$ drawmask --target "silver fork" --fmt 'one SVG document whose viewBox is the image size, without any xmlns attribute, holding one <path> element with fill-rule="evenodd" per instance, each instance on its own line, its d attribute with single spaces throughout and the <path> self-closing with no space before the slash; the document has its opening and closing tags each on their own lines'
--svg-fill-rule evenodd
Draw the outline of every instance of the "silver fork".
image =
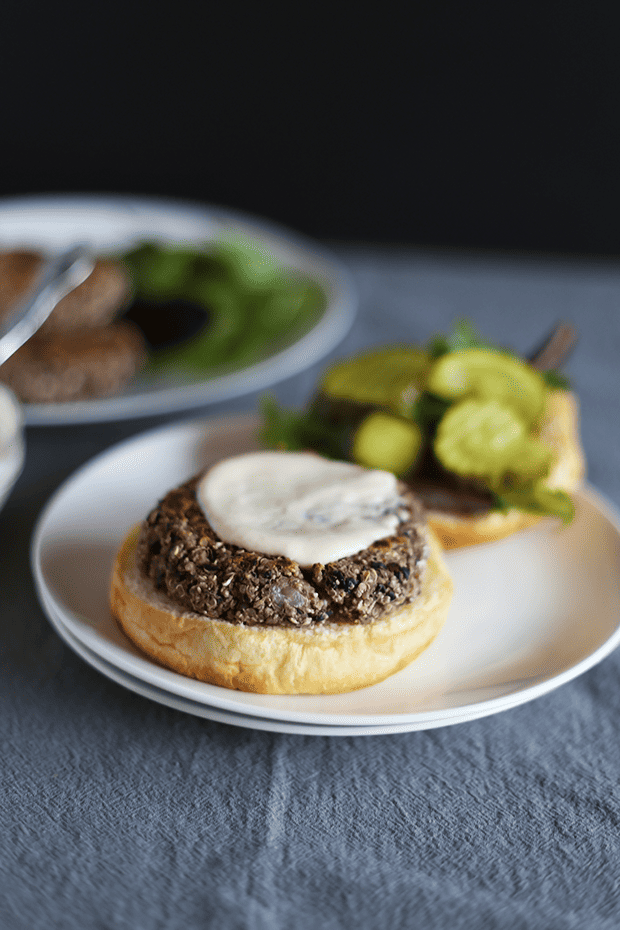
<svg viewBox="0 0 620 930">
<path fill-rule="evenodd" d="M 40 328 L 57 304 L 88 277 L 94 268 L 95 261 L 85 246 L 79 244 L 53 257 L 46 262 L 38 277 L 35 289 L 14 307 L 8 318 L 0 324 L 0 365 L 13 354 Z"/>
</svg>

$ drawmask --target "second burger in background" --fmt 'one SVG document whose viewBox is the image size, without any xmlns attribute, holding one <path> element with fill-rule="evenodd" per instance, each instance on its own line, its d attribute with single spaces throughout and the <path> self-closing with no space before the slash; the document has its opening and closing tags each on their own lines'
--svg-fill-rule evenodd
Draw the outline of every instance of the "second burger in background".
<svg viewBox="0 0 620 930">
<path fill-rule="evenodd" d="M 501 539 L 550 515 L 569 523 L 575 510 L 570 493 L 578 487 L 586 470 L 579 437 L 577 399 L 553 365 L 561 361 L 571 341 L 569 327 L 560 327 L 529 362 L 484 340 L 464 321 L 450 337 L 435 337 L 428 346 L 387 346 L 338 362 L 324 373 L 309 409 L 301 412 L 283 411 L 272 399 L 265 400 L 263 442 L 269 447 L 285 449 L 311 448 L 323 454 L 393 471 L 421 498 L 427 510 L 429 522 L 446 549 Z"/>
</svg>

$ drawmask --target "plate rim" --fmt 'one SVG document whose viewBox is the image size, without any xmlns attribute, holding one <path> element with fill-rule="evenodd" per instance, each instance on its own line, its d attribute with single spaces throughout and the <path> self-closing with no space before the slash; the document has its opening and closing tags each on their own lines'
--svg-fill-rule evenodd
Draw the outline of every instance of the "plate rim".
<svg viewBox="0 0 620 930">
<path fill-rule="evenodd" d="M 98 672 L 123 687 L 147 699 L 179 711 L 204 719 L 239 727 L 269 732 L 277 732 L 291 735 L 334 736 L 378 736 L 423 731 L 473 721 L 486 715 L 475 715 L 435 722 L 422 726 L 415 726 L 408 724 L 384 724 L 373 726 L 347 726 L 323 724 L 307 724 L 240 713 L 195 701 L 149 684 L 110 663 L 92 651 L 69 630 L 58 616 L 47 613 L 50 623 L 61 640 L 80 658 Z"/>
<path fill-rule="evenodd" d="M 165 435 L 171 446 L 173 434 L 198 433 L 204 440 L 205 430 L 230 432 L 232 428 L 245 429 L 256 426 L 258 418 L 255 412 L 194 419 L 156 427 L 139 433 L 111 446 L 76 469 L 53 493 L 39 514 L 31 539 L 31 569 L 40 603 L 44 592 L 55 602 L 53 593 L 49 592 L 40 564 L 40 557 L 47 521 L 52 517 L 57 502 L 71 491 L 71 485 L 83 479 L 85 473 L 134 445 Z M 591 653 L 552 677 L 525 687 L 518 691 L 463 706 L 461 712 L 464 716 L 474 707 L 486 710 L 480 716 L 487 716 L 528 702 L 549 693 L 583 674 L 604 659 L 620 645 L 620 617 L 617 626 L 610 636 Z M 354 719 L 342 714 L 281 710 L 268 712 L 268 708 L 243 704 L 246 715 L 304 723 L 319 717 L 326 725 L 369 726 L 449 719 L 456 716 L 454 707 L 403 714 L 358 714 Z M 136 677 L 133 668 L 137 663 L 144 673 L 143 680 L 161 688 L 161 678 L 156 684 L 154 676 L 164 674 L 175 694 L 194 700 L 189 691 L 194 680 L 162 667 L 145 656 L 135 656 L 106 639 L 106 662 L 110 653 L 115 656 L 119 667 Z M 590 503 L 604 518 L 620 540 L 620 512 L 613 503 L 587 482 L 577 493 Z M 230 697 L 231 690 L 203 683 L 213 694 L 205 696 L 204 703 L 236 712 L 239 705 Z M 97 647 L 104 637 L 89 626 L 79 627 L 81 620 L 76 617 L 79 633 L 73 632 L 87 647 L 99 654 Z"/>
<path fill-rule="evenodd" d="M 352 326 L 359 304 L 359 295 L 351 271 L 327 246 L 285 225 L 241 210 L 189 199 L 127 194 L 71 193 L 30 195 L 0 198 L 0 222 L 4 213 L 22 208 L 34 213 L 38 209 L 60 209 L 64 206 L 83 209 L 110 209 L 129 215 L 134 211 L 153 210 L 219 223 L 232 221 L 247 230 L 279 239 L 283 244 L 320 265 L 325 279 L 329 279 L 331 292 L 325 311 L 315 325 L 305 334 L 270 357 L 235 371 L 185 385 L 146 390 L 134 395 L 118 395 L 107 398 L 51 404 L 23 404 L 26 426 L 59 426 L 119 421 L 188 411 L 238 397 L 280 382 L 319 361 L 342 341 Z"/>
</svg>

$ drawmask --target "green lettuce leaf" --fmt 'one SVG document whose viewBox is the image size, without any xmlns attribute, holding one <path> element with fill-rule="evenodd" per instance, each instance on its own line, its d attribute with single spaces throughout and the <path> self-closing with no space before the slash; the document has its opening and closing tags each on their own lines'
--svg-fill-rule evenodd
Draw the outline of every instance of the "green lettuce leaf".
<svg viewBox="0 0 620 930">
<path fill-rule="evenodd" d="M 347 459 L 347 449 L 350 432 L 350 427 L 336 427 L 319 418 L 311 411 L 295 411 L 282 407 L 272 395 L 266 395 L 261 398 L 262 427 L 259 439 L 268 448 L 286 451 L 301 451 L 311 449 L 329 458 L 340 459 Z"/>
<path fill-rule="evenodd" d="M 523 511 L 544 516 L 552 516 L 561 519 L 563 523 L 567 524 L 571 522 L 575 514 L 575 506 L 570 496 L 562 490 L 549 488 L 542 481 L 510 490 L 503 490 L 495 495 L 496 508 L 505 511 L 513 507 Z"/>
</svg>

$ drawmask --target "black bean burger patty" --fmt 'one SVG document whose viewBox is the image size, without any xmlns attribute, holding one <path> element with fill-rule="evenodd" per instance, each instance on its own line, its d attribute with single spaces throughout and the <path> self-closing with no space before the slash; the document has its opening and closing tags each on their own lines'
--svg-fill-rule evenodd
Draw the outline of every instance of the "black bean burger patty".
<svg viewBox="0 0 620 930">
<path fill-rule="evenodd" d="M 29 340 L 0 367 L 0 381 L 8 385 L 23 402 L 37 403 L 62 402 L 109 396 L 121 390 L 146 363 L 146 349 L 143 337 L 138 328 L 126 321 L 119 321 L 105 326 L 95 327 L 43 337 L 37 334 Z"/>
<path fill-rule="evenodd" d="M 128 273 L 120 263 L 99 258 L 87 279 L 61 300 L 39 330 L 39 336 L 75 331 L 88 327 L 99 327 L 110 323 L 130 297 L 131 283 Z M 9 315 L 14 304 L 20 299 L 25 297 L 34 285 L 44 263 L 43 255 L 23 250 L 0 252 L 0 320 Z"/>
<path fill-rule="evenodd" d="M 420 592 L 420 579 L 427 557 L 424 514 L 420 504 L 405 485 L 398 484 L 402 496 L 401 521 L 396 535 L 378 541 L 358 554 L 330 563 L 303 567 L 287 558 L 250 552 L 220 540 L 209 524 L 196 498 L 198 476 L 167 494 L 144 522 L 138 544 L 137 556 L 139 569 L 180 608 L 213 618 L 246 625 L 305 626 L 326 621 L 359 624 L 368 623 L 414 600 Z"/>
</svg>

